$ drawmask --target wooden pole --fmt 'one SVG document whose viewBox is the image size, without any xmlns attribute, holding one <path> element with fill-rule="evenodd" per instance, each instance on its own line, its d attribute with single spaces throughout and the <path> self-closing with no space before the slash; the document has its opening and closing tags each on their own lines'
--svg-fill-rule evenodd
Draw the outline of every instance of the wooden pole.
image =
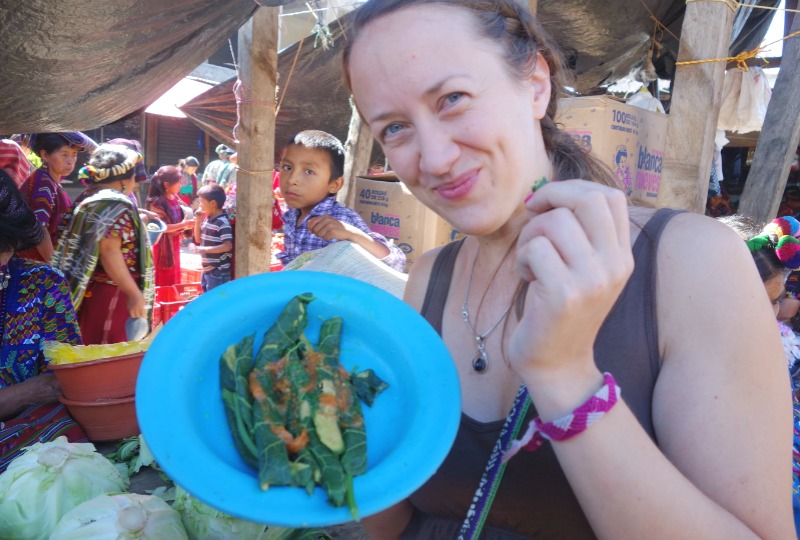
<svg viewBox="0 0 800 540">
<path fill-rule="evenodd" d="M 368 126 L 361 118 L 351 97 L 350 101 L 351 109 L 351 117 L 345 149 L 345 156 L 344 173 L 345 183 L 343 188 L 337 195 L 337 199 L 344 205 L 350 208 L 354 207 L 356 197 L 355 180 L 358 175 L 366 173 L 369 167 L 369 162 L 373 147 L 373 138 Z"/>
<path fill-rule="evenodd" d="M 782 66 L 777 77 L 743 193 L 740 200 L 739 212 L 753 218 L 758 222 L 765 222 L 772 219 L 776 216 L 787 181 L 792 160 L 800 140 L 800 58 L 800 36 L 784 41 Z M 795 16 L 791 27 L 786 34 L 800 31 L 800 17 Z"/>
<path fill-rule="evenodd" d="M 239 30 L 238 39 L 240 85 L 238 89 L 239 114 L 238 137 L 237 206 L 235 248 L 235 270 L 237 278 L 269 271 L 271 251 L 271 231 L 272 183 L 274 163 L 275 100 L 277 77 L 277 43 L 279 27 L 279 8 L 262 8 L 256 10 L 252 18 Z"/>
<path fill-rule="evenodd" d="M 704 213 L 724 78 L 725 61 L 712 62 L 677 66 L 673 88 L 662 177 L 657 202 L 657 206 L 687 209 L 700 213 Z M 734 13 L 726 3 L 709 0 L 687 3 L 681 33 L 678 62 L 727 57 Z"/>
<path fill-rule="evenodd" d="M 530 12 L 532 15 L 536 15 L 538 10 L 538 0 L 528 0 L 528 8 Z"/>
</svg>

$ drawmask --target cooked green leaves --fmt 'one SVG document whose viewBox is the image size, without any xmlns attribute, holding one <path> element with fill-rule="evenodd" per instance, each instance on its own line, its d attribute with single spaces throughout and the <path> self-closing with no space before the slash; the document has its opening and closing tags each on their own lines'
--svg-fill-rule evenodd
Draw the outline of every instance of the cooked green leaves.
<svg viewBox="0 0 800 540">
<path fill-rule="evenodd" d="M 226 350 L 220 360 L 220 382 L 226 415 L 235 445 L 243 460 L 257 470 L 259 485 L 264 490 L 276 485 L 301 487 L 311 493 L 316 485 L 322 486 L 334 506 L 348 505 L 354 519 L 358 519 L 353 490 L 353 477 L 365 473 L 367 466 L 367 440 L 360 399 L 371 406 L 376 396 L 388 386 L 371 370 L 350 374 L 338 363 L 343 321 L 339 316 L 323 321 L 316 347 L 304 334 L 308 321 L 307 305 L 315 299 L 311 293 L 304 293 L 291 299 L 272 326 L 267 330 L 258 352 L 254 354 L 254 336 L 249 336 Z"/>
</svg>

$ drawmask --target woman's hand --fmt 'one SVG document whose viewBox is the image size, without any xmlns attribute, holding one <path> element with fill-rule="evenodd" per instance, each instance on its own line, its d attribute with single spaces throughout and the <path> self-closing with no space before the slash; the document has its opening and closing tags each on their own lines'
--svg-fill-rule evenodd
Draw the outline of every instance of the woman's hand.
<svg viewBox="0 0 800 540">
<path fill-rule="evenodd" d="M 141 208 L 139 208 L 138 211 L 140 218 L 144 221 L 154 221 L 159 220 L 158 215 L 154 212 Z"/>
<path fill-rule="evenodd" d="M 633 261 L 626 198 L 622 191 L 579 179 L 546 184 L 525 203 L 531 218 L 521 232 L 517 248 L 517 261 L 521 277 L 530 282 L 526 298 L 525 312 L 510 341 L 509 358 L 512 366 L 528 384 L 555 384 L 570 380 L 576 388 L 575 396 L 562 395 L 564 403 L 577 398 L 570 408 L 586 398 L 585 390 L 594 386 L 589 395 L 600 386 L 601 378 L 595 365 L 593 349 L 598 331 L 620 294 L 633 270 Z"/>
<path fill-rule="evenodd" d="M 142 292 L 137 290 L 136 294 L 128 295 L 127 298 L 127 309 L 131 318 L 146 318 L 147 316 L 146 302 Z"/>
</svg>

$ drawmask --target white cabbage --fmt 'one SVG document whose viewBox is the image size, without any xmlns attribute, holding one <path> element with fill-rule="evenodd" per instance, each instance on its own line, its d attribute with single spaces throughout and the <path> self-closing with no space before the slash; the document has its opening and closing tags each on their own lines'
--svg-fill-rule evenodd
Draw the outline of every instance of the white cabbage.
<svg viewBox="0 0 800 540">
<path fill-rule="evenodd" d="M 157 496 L 126 493 L 108 495 L 101 495 L 74 508 L 63 517 L 51 535 L 50 540 L 188 540 L 179 513 Z"/>
<path fill-rule="evenodd" d="M 221 512 L 205 504 L 192 496 L 179 486 L 176 486 L 176 494 L 173 506 L 181 515 L 189 540 L 257 540 L 262 538 L 266 527 L 265 525 L 236 518 Z"/>
<path fill-rule="evenodd" d="M 110 461 L 96 451 L 92 443 L 71 443 L 63 436 L 51 442 L 32 444 L 19 456 L 12 461 L 4 473 L 0 475 L 0 536 L 7 540 L 46 540 L 62 516 L 75 507 L 101 494 L 126 490 L 129 482 Z"/>
</svg>

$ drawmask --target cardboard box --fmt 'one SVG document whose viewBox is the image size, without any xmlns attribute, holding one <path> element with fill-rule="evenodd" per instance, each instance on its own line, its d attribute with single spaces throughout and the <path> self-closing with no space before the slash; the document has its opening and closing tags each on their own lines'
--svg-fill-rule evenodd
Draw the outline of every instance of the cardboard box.
<svg viewBox="0 0 800 540">
<path fill-rule="evenodd" d="M 448 243 L 462 236 L 444 220 L 417 200 L 394 174 L 388 173 L 381 175 L 365 176 L 357 177 L 355 186 L 356 194 L 354 209 L 365 221 L 372 230 L 394 241 L 396 245 L 402 249 L 407 258 L 407 269 L 410 268 L 416 258 L 426 251 Z"/>
<path fill-rule="evenodd" d="M 655 207 L 661 180 L 664 153 L 666 142 L 668 116 L 622 103 L 607 97 L 578 97 L 560 99 L 556 122 L 583 146 L 588 149 L 611 168 L 621 186 L 636 205 Z"/>
</svg>

